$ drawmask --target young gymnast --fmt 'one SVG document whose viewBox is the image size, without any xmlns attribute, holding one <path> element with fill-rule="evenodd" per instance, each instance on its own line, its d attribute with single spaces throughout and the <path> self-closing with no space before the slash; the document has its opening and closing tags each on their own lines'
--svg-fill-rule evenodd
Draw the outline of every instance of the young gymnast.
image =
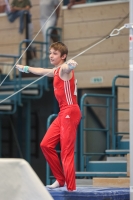
<svg viewBox="0 0 133 200">
<path fill-rule="evenodd" d="M 52 185 L 46 186 L 52 189 L 64 186 L 66 182 L 66 184 L 68 191 L 72 191 L 76 190 L 75 173 L 74 159 L 74 155 L 76 136 L 77 127 L 80 121 L 81 117 L 81 113 L 79 107 L 77 103 L 77 81 L 75 80 L 74 73 L 73 69 L 76 67 L 77 63 L 73 60 L 71 60 L 66 63 L 66 60 L 68 52 L 66 45 L 61 42 L 55 42 L 49 47 L 50 52 L 49 57 L 51 64 L 55 66 L 53 69 L 37 68 L 26 66 L 20 65 L 16 65 L 16 68 L 20 71 L 27 73 L 31 72 L 32 73 L 38 75 L 45 75 L 53 78 L 53 82 L 54 92 L 56 98 L 59 104 L 60 110 L 57 117 L 53 122 L 47 131 L 40 145 L 43 153 L 47 161 L 56 180 Z M 56 151 L 55 148 L 58 142 L 60 142 L 61 150 L 61 158 L 62 164 L 61 164 Z"/>
</svg>

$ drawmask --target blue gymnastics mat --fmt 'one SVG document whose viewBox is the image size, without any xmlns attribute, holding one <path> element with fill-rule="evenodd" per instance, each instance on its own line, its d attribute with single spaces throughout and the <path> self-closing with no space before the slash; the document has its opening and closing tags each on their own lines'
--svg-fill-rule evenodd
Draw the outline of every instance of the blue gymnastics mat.
<svg viewBox="0 0 133 200">
<path fill-rule="evenodd" d="M 48 191 L 54 199 L 55 200 L 130 200 L 130 192 L 129 188 L 115 188 L 97 187 L 90 186 L 88 187 L 77 187 L 77 190 L 72 192 L 68 192 L 66 188 L 67 187 L 63 187 L 54 189 L 49 189 L 47 188 Z"/>
</svg>

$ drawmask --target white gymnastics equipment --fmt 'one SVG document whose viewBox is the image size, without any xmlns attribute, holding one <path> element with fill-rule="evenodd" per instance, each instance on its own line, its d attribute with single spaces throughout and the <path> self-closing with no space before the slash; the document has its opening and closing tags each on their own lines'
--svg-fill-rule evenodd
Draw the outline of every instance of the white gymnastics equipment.
<svg viewBox="0 0 133 200">
<path fill-rule="evenodd" d="M 4 158 L 0 159 L 0 199 L 3 200 L 53 200 L 53 198 L 49 193 L 39 178 L 31 167 L 28 162 L 23 159 L 7 159 Z"/>
</svg>

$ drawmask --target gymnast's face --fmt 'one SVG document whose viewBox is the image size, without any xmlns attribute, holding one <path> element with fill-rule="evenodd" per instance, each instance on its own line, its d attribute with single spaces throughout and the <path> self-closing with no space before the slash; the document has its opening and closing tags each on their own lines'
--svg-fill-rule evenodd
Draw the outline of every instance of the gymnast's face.
<svg viewBox="0 0 133 200">
<path fill-rule="evenodd" d="M 49 54 L 50 63 L 55 66 L 58 66 L 64 63 L 64 59 L 66 58 L 66 54 L 65 53 L 62 57 L 61 54 L 61 52 L 57 50 L 56 50 L 53 48 L 51 48 Z"/>
</svg>

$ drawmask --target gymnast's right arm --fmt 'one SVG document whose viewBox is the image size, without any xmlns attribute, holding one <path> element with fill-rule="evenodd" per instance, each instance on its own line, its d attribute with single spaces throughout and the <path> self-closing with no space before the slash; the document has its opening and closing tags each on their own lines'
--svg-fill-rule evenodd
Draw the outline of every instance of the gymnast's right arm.
<svg viewBox="0 0 133 200">
<path fill-rule="evenodd" d="M 34 74 L 37 75 L 45 75 L 49 77 L 53 77 L 54 76 L 54 72 L 55 68 L 50 69 L 44 68 L 39 68 L 27 66 L 20 65 L 16 65 L 16 67 L 19 71 L 27 73 L 29 73 L 29 72 Z"/>
</svg>

